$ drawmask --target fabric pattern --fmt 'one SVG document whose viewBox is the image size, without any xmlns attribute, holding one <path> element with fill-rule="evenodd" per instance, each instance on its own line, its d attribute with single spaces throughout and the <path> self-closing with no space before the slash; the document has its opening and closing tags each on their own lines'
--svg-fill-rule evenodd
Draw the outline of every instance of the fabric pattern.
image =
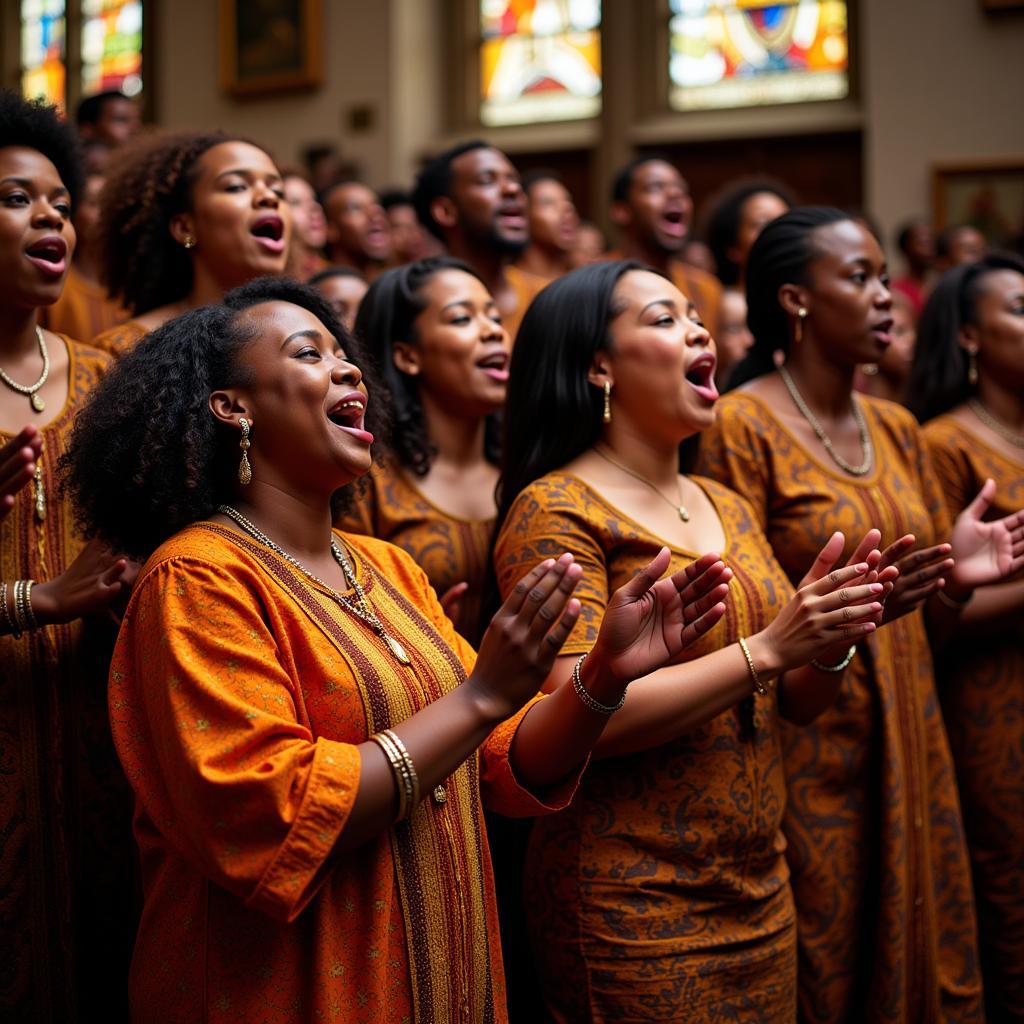
<svg viewBox="0 0 1024 1024">
<path fill-rule="evenodd" d="M 376 461 L 362 489 L 356 492 L 353 508 L 336 523 L 340 529 L 389 541 L 407 551 L 424 572 L 439 597 L 458 582 L 467 581 L 470 587 L 460 601 L 460 613 L 455 624 L 459 634 L 473 642 L 478 641 L 483 590 L 489 566 L 494 520 L 463 519 L 446 513 L 425 498 L 405 472 L 390 461 Z"/>
<path fill-rule="evenodd" d="M 990 1021 L 1024 1021 L 1024 614 L 1016 625 L 969 637 L 944 648 L 938 670 L 938 688 L 957 771 L 977 900 L 985 995 Z M 997 483 L 996 499 L 985 518 L 995 520 L 1024 507 L 1024 452 L 1018 462 L 991 446 L 953 414 L 932 419 L 923 429 L 951 518 L 957 517 L 990 477 Z"/>
<path fill-rule="evenodd" d="M 92 343 L 95 347 L 118 359 L 133 348 L 148 334 L 149 330 L 136 320 L 130 320 L 124 323 L 98 334 L 93 338 Z"/>
<path fill-rule="evenodd" d="M 125 987 L 134 925 L 134 858 L 130 821 L 130 796 L 114 752 L 106 714 L 106 672 L 115 629 L 98 615 L 94 620 L 41 628 L 20 637 L 0 636 L 0 1019 L 10 1023 L 126 1019 Z M 67 568 L 83 548 L 70 508 L 59 498 L 58 460 L 64 452 L 76 415 L 111 361 L 103 352 L 64 338 L 69 354 L 69 391 L 63 411 L 41 430 L 43 445 L 40 461 L 47 503 L 46 518 L 41 524 L 36 517 L 32 484 L 18 492 L 13 510 L 0 523 L 0 578 L 12 586 L 16 579 L 49 580 Z M 0 446 L 12 438 L 0 431 Z"/>
<path fill-rule="evenodd" d="M 145 905 L 129 987 L 134 1015 L 149 1022 L 324 1020 L 373 1023 L 414 1021 L 505 1021 L 505 999 L 493 889 L 479 797 L 509 815 L 529 815 L 565 805 L 576 780 L 538 798 L 515 783 L 507 752 L 525 710 L 496 729 L 482 749 L 447 779 L 445 803 L 427 797 L 412 818 L 347 854 L 334 850 L 359 788 L 359 744 L 380 729 L 396 724 L 460 683 L 476 658 L 444 616 L 422 571 L 397 547 L 369 538 L 340 534 L 376 614 L 412 657 L 412 668 L 398 665 L 381 639 L 321 588 L 250 538 L 213 524 L 195 524 L 161 546 L 143 569 L 121 631 L 110 676 L 110 704 L 115 743 L 136 796 L 135 832 L 142 852 Z"/>
<path fill-rule="evenodd" d="M 887 624 L 860 643 L 835 705 L 805 729 L 782 727 L 789 798 L 785 826 L 799 932 L 800 1020 L 826 1023 L 970 1021 L 983 1020 L 975 915 L 967 854 L 950 750 L 937 699 L 932 661 L 921 609 Z M 810 453 L 757 396 L 738 390 L 718 403 L 715 426 L 703 435 L 699 467 L 746 496 L 790 580 L 797 580 L 833 532 L 843 530 L 850 549 L 871 525 L 881 529 L 884 544 L 912 532 L 920 548 L 949 538 L 949 519 L 918 426 L 907 411 L 892 403 L 860 396 L 874 446 L 874 469 L 867 477 L 850 477 L 828 462 L 825 451 Z"/>
<path fill-rule="evenodd" d="M 503 316 L 502 323 L 512 342 L 514 343 L 521 323 L 528 307 L 539 292 L 550 283 L 549 279 L 525 271 L 514 265 L 510 265 L 505 268 L 505 274 L 517 297 L 517 304 L 515 312 L 511 315 Z"/>
<path fill-rule="evenodd" d="M 39 323 L 41 327 L 76 338 L 92 339 L 126 321 L 129 317 L 128 311 L 110 298 L 104 287 L 83 277 L 73 265 L 68 272 L 61 296 L 53 305 L 40 308 Z"/>
<path fill-rule="evenodd" d="M 700 728 L 652 750 L 604 759 L 590 766 L 571 808 L 535 823 L 526 866 L 526 909 L 549 1007 L 559 1021 L 793 1021 L 795 1014 L 795 923 L 781 828 L 785 799 L 775 693 L 748 699 Z M 514 502 L 495 548 L 495 567 L 503 595 L 520 576 L 542 560 L 570 550 L 585 572 L 576 592 L 583 612 L 562 653 L 582 653 L 593 646 L 609 596 L 653 558 L 663 544 L 574 475 L 555 471 L 529 486 Z M 735 573 L 725 618 L 685 653 L 694 659 L 765 628 L 791 596 L 791 589 L 744 499 L 713 481 L 695 478 L 717 509 L 728 541 L 722 556 Z M 672 548 L 672 570 L 680 569 L 698 554 Z"/>
</svg>

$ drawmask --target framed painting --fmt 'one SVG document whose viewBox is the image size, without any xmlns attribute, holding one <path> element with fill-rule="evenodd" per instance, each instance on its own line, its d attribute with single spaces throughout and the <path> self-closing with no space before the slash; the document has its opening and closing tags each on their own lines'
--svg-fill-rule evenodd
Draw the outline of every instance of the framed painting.
<svg viewBox="0 0 1024 1024">
<path fill-rule="evenodd" d="M 323 32 L 321 0 L 220 0 L 220 53 L 222 86 L 229 94 L 241 97 L 314 88 L 322 81 L 322 42 Z"/>
<path fill-rule="evenodd" d="M 1024 155 L 1017 157 L 994 160 L 936 164 L 933 169 L 934 222 L 937 230 L 957 224 L 969 224 L 977 228 L 993 247 L 1007 247 L 1024 232 Z"/>
</svg>

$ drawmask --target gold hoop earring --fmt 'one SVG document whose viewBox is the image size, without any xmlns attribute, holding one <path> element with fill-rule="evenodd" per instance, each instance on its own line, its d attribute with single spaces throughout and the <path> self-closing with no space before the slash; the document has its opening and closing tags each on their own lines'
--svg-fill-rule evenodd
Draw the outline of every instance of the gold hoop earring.
<svg viewBox="0 0 1024 1024">
<path fill-rule="evenodd" d="M 804 329 L 804 321 L 808 314 L 807 308 L 801 306 L 798 310 L 794 330 L 794 341 L 798 344 L 803 341 Z"/>
<path fill-rule="evenodd" d="M 607 424 L 611 422 L 612 418 L 611 403 L 611 395 L 612 385 L 607 379 L 603 386 L 604 393 L 603 416 L 603 422 Z"/>
<path fill-rule="evenodd" d="M 195 249 L 196 245 L 196 240 L 193 236 L 189 235 L 184 238 L 182 243 L 183 247 L 187 250 Z"/>
<path fill-rule="evenodd" d="M 242 435 L 239 445 L 241 452 L 241 459 L 239 467 L 238 476 L 239 482 L 243 485 L 247 485 L 251 483 L 252 477 L 251 467 L 247 453 L 250 447 L 250 442 L 249 438 L 250 430 L 250 426 L 248 420 L 244 418 L 240 418 L 238 422 Z"/>
<path fill-rule="evenodd" d="M 967 374 L 968 384 L 972 387 L 976 387 L 978 382 L 977 350 L 971 347 L 968 351 L 968 369 Z"/>
</svg>

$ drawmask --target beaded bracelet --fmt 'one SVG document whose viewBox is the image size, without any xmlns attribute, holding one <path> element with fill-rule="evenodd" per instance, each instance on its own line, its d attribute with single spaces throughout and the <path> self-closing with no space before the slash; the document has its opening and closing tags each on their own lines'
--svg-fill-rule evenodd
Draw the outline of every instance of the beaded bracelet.
<svg viewBox="0 0 1024 1024">
<path fill-rule="evenodd" d="M 810 663 L 817 670 L 828 673 L 839 673 L 846 669 L 853 659 L 856 653 L 856 645 L 851 645 L 845 657 L 839 662 L 833 665 L 823 663 L 816 659 L 812 659 Z"/>
<path fill-rule="evenodd" d="M 28 629 L 33 630 L 37 629 L 39 625 L 34 612 L 31 596 L 32 590 L 35 585 L 35 581 L 30 579 L 25 581 L 24 596 L 24 612 Z"/>
<path fill-rule="evenodd" d="M 8 582 L 0 582 L 0 613 L 5 627 L 14 638 L 20 638 L 21 632 L 16 628 L 15 623 L 8 608 Z"/>
<path fill-rule="evenodd" d="M 616 705 L 605 705 L 596 700 L 584 687 L 581 678 L 581 666 L 587 655 L 583 654 L 577 661 L 573 669 L 572 678 L 574 691 L 581 702 L 589 710 L 605 716 L 610 716 L 622 708 L 626 699 L 625 689 Z"/>
<path fill-rule="evenodd" d="M 753 682 L 754 690 L 759 696 L 765 696 L 769 693 L 769 689 L 762 681 L 756 669 L 746 641 L 743 637 L 739 637 L 738 642 L 746 661 L 749 673 Z"/>
</svg>

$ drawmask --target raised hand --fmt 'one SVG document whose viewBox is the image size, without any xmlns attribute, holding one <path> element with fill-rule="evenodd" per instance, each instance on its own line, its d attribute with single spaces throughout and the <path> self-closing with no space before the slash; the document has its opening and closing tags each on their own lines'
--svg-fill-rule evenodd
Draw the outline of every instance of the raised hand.
<svg viewBox="0 0 1024 1024">
<path fill-rule="evenodd" d="M 724 600 L 732 574 L 717 554 L 706 554 L 670 576 L 660 579 L 670 563 L 669 549 L 665 546 L 651 563 L 613 594 L 606 609 L 592 655 L 613 678 L 624 684 L 643 676 L 670 662 L 720 620 L 725 610 Z"/>
<path fill-rule="evenodd" d="M 487 714 L 496 719 L 508 718 L 537 693 L 550 672 L 556 657 L 579 617 L 580 602 L 571 596 L 583 572 L 569 554 L 564 554 L 557 561 L 546 559 L 519 581 L 492 620 L 480 643 L 476 664 L 467 682 L 487 705 Z"/>
<path fill-rule="evenodd" d="M 441 606 L 449 620 L 456 623 L 461 611 L 461 600 L 470 586 L 467 582 L 458 582 L 451 587 L 439 598 Z"/>
<path fill-rule="evenodd" d="M 876 620 L 883 610 L 881 599 L 886 587 L 877 578 L 871 562 L 878 563 L 880 553 L 873 548 L 862 561 L 838 569 L 834 567 L 841 556 L 845 541 L 842 533 L 836 533 L 826 543 L 791 600 L 767 628 L 757 635 L 758 644 L 769 650 L 763 663 L 772 666 L 774 675 L 802 665 L 828 654 L 840 645 L 848 646 L 876 628 Z"/>
<path fill-rule="evenodd" d="M 4 519 L 14 507 L 15 495 L 31 481 L 35 471 L 35 464 L 41 452 L 42 440 L 37 429 L 30 425 L 22 429 L 17 436 L 0 448 L 0 520 Z"/>
<path fill-rule="evenodd" d="M 997 487 L 992 479 L 988 479 L 979 493 L 956 520 L 951 538 L 952 552 L 956 564 L 952 567 L 951 580 L 956 586 L 971 589 L 999 582 L 1024 566 L 1024 509 L 1000 519 L 988 522 L 982 520 L 994 497 Z"/>
<path fill-rule="evenodd" d="M 93 540 L 86 545 L 79 555 L 63 573 L 53 579 L 37 584 L 32 591 L 32 603 L 35 616 L 41 625 L 68 622 L 88 614 L 105 608 L 113 602 L 124 589 L 128 589 L 135 575 L 129 571 L 129 560 L 115 554 L 99 541 Z M 130 580 L 123 580 L 127 571 Z"/>
<path fill-rule="evenodd" d="M 910 552 L 916 538 L 911 534 L 899 538 L 882 551 L 879 566 L 879 579 L 888 586 L 882 600 L 884 604 L 883 622 L 892 621 L 914 610 L 938 590 L 943 588 L 955 561 L 950 556 L 951 544 L 945 543 Z M 898 574 L 895 579 L 890 581 L 889 574 L 895 570 Z"/>
</svg>

